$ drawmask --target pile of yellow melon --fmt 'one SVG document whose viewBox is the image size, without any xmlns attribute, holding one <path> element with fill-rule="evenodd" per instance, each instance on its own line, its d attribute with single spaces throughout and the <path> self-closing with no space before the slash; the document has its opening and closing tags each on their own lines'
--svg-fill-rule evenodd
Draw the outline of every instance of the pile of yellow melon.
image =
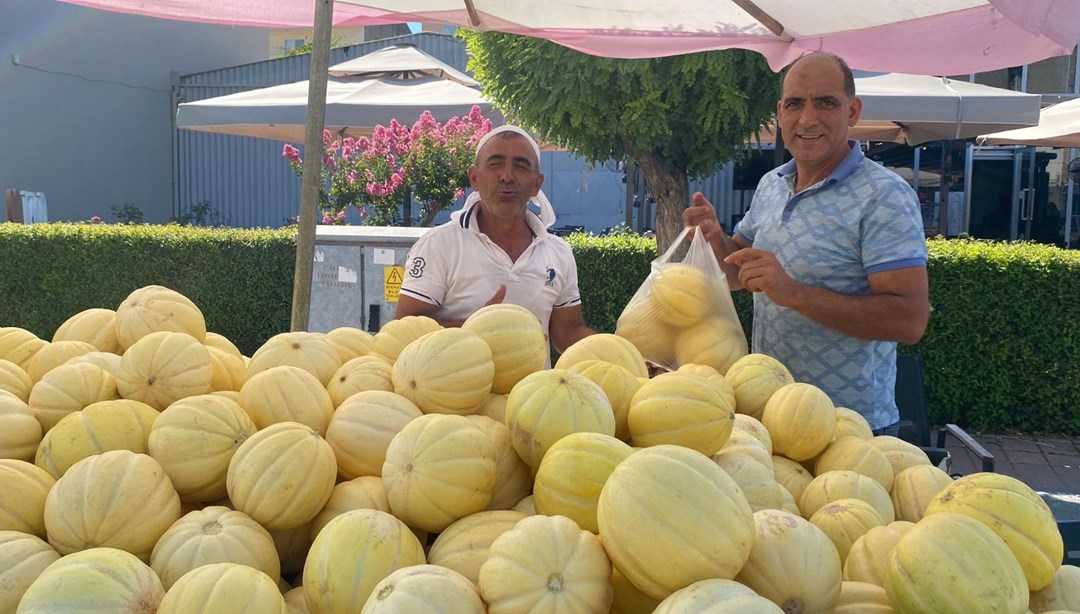
<svg viewBox="0 0 1080 614">
<path fill-rule="evenodd" d="M 588 337 L 563 353 L 553 369 L 543 369 L 548 347 L 535 316 L 515 305 L 486 306 L 460 328 L 446 329 L 422 316 L 388 322 L 375 336 L 355 329 L 277 334 L 249 357 L 206 327 L 197 305 L 170 289 L 152 286 L 137 290 L 115 310 L 93 309 L 74 315 L 47 342 L 20 328 L 0 328 L 0 614 L 10 613 L 509 613 L 867 613 L 1080 612 L 1080 568 L 1061 565 L 1062 541 L 1051 513 L 1036 493 L 1012 477 L 983 473 L 952 480 L 918 448 L 893 437 L 874 437 L 859 413 L 836 407 L 818 388 L 794 381 L 784 365 L 763 355 L 747 354 L 724 371 L 693 363 L 650 379 L 639 349 L 622 337 L 605 333 Z"/>
</svg>

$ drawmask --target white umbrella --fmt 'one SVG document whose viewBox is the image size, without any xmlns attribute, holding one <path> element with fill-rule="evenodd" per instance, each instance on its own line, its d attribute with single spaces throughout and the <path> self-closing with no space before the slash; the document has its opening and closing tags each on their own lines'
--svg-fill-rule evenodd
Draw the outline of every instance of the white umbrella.
<svg viewBox="0 0 1080 614">
<path fill-rule="evenodd" d="M 1030 126 L 1039 121 L 1040 96 L 972 83 L 928 76 L 892 73 L 855 78 L 856 92 L 864 104 L 860 120 L 850 131 L 851 138 L 864 141 L 906 142 L 912 145 L 934 140 L 971 138 L 996 128 Z M 773 134 L 762 132 L 762 142 L 772 142 Z"/>
<path fill-rule="evenodd" d="M 454 116 L 466 116 L 476 105 L 491 118 L 493 106 L 474 86 L 479 85 L 467 75 L 410 45 L 394 45 L 330 67 L 327 86 L 324 127 L 343 136 L 370 136 L 376 125 L 386 126 L 394 119 L 409 126 L 427 109 L 437 121 L 444 122 Z M 309 81 L 302 81 L 179 104 L 177 114 L 177 126 L 184 129 L 297 142 L 303 142 L 308 111 Z"/>
<path fill-rule="evenodd" d="M 1080 98 L 1055 104 L 1041 110 L 1038 126 L 1004 131 L 981 135 L 977 139 L 977 143 L 990 145 L 1009 144 L 1054 147 L 1080 147 Z"/>
</svg>

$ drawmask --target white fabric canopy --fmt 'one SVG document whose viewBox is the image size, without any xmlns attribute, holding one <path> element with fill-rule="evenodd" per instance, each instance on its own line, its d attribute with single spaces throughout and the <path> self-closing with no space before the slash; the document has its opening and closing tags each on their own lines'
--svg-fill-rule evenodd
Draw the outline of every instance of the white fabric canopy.
<svg viewBox="0 0 1080 614">
<path fill-rule="evenodd" d="M 763 54 L 775 70 L 807 51 L 824 50 L 840 54 L 856 69 L 921 74 L 962 74 L 1015 66 L 1070 52 L 1080 38 L 1080 1 L 1071 0 L 667 0 L 335 0 L 334 23 L 351 25 L 397 23 L 409 21 L 435 22 L 542 37 L 587 53 L 612 57 L 654 57 L 725 48 L 751 49 Z M 273 27 L 311 27 L 315 2 L 304 0 L 63 0 L 71 3 L 129 13 L 191 21 Z"/>
<path fill-rule="evenodd" d="M 1056 104 L 1042 109 L 1038 125 L 1030 127 L 1005 131 L 982 135 L 977 138 L 977 143 L 990 145 L 1009 144 L 1054 147 L 1080 147 L 1080 98 Z"/>
<path fill-rule="evenodd" d="M 325 128 L 344 136 L 370 136 L 376 124 L 386 126 L 394 119 L 409 126 L 427 109 L 438 122 L 444 122 L 454 116 L 465 116 L 477 105 L 492 120 L 500 124 L 502 119 L 480 92 L 465 84 L 477 85 L 471 78 L 412 46 L 397 44 L 330 67 L 327 84 Z M 297 142 L 303 142 L 308 108 L 309 81 L 297 82 L 180 104 L 177 113 L 177 127 L 186 129 Z"/>
</svg>

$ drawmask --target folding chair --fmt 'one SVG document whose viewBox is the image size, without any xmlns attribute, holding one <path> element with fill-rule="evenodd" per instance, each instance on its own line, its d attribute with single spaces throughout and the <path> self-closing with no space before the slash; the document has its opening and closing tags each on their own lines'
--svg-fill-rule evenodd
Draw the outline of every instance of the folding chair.
<svg viewBox="0 0 1080 614">
<path fill-rule="evenodd" d="M 936 445 L 931 446 L 931 429 L 927 412 L 927 403 L 923 377 L 923 368 L 921 356 L 916 354 L 897 354 L 897 372 L 895 389 L 896 401 L 900 415 L 899 438 L 914 444 L 923 449 L 934 464 L 948 471 L 950 456 L 946 446 L 946 436 L 951 434 L 980 459 L 983 472 L 994 472 L 994 456 L 960 427 L 954 424 L 947 424 L 938 429 Z"/>
</svg>

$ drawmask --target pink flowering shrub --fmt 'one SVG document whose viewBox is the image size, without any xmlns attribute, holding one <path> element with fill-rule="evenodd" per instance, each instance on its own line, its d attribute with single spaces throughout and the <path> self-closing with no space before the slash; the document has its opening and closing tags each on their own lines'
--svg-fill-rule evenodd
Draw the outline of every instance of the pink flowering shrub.
<svg viewBox="0 0 1080 614">
<path fill-rule="evenodd" d="M 420 206 L 417 217 L 420 226 L 429 226 L 438 212 L 450 206 L 463 195 L 468 182 L 467 169 L 472 164 L 476 142 L 491 129 L 491 122 L 482 116 L 479 107 L 474 106 L 467 116 L 453 118 L 440 125 L 427 110 L 411 128 L 392 120 L 389 126 L 376 126 L 371 137 L 335 139 L 331 132 L 325 130 L 320 200 L 321 224 L 345 224 L 345 210 L 352 206 L 358 209 L 365 225 L 393 225 L 402 223 L 402 205 L 410 198 Z M 286 143 L 282 154 L 299 177 L 302 173 L 302 160 L 296 147 Z"/>
</svg>

